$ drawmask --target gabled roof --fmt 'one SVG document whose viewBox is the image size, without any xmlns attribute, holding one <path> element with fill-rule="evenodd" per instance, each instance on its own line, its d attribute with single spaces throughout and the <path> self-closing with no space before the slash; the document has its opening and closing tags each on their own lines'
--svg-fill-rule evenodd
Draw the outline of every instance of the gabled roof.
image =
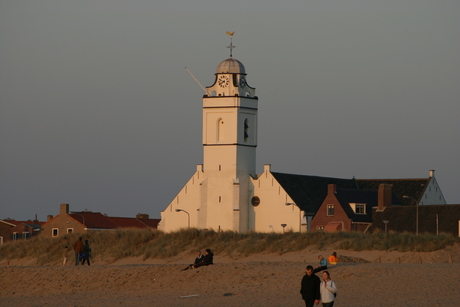
<svg viewBox="0 0 460 307">
<path fill-rule="evenodd" d="M 138 220 L 140 221 L 149 227 L 156 228 L 158 228 L 158 225 L 161 220 L 162 219 L 143 219 L 139 218 Z"/>
<path fill-rule="evenodd" d="M 371 223 L 372 221 L 372 208 L 378 206 L 378 190 L 337 189 L 336 197 L 349 218 L 354 222 Z M 356 214 L 349 203 L 358 203 L 366 205 L 366 214 Z M 400 205 L 400 203 L 396 196 L 393 193 L 392 198 L 392 205 Z"/>
<path fill-rule="evenodd" d="M 355 179 L 344 179 L 328 177 L 312 176 L 291 174 L 272 172 L 271 173 L 278 182 L 289 195 L 300 209 L 309 214 L 314 214 L 317 210 L 326 196 L 327 194 L 328 184 L 336 184 L 337 188 L 358 189 Z"/>
<path fill-rule="evenodd" d="M 156 228 L 161 219 L 130 218 L 126 217 L 110 217 L 100 213 L 101 212 L 90 212 L 84 211 L 82 212 L 76 212 L 68 213 L 71 217 L 83 224 L 89 229 L 104 229 L 127 228 L 147 228 L 149 227 Z"/>
<path fill-rule="evenodd" d="M 25 221 L 7 220 L 3 222 L 6 222 L 10 224 L 13 224 L 14 226 L 18 226 L 22 224 L 26 225 L 32 228 L 38 229 L 46 222 L 32 221 L 31 220 Z"/>
<path fill-rule="evenodd" d="M 136 218 L 118 217 L 108 217 L 113 223 L 117 225 L 117 228 L 156 228 L 160 220 L 161 219 L 140 219 Z"/>
<path fill-rule="evenodd" d="M 116 224 L 110 220 L 107 216 L 104 215 L 99 212 L 88 212 L 85 211 L 81 212 L 75 212 L 69 213 L 69 217 L 70 216 L 82 224 L 87 228 L 100 229 L 112 229 L 117 228 Z"/>
<path fill-rule="evenodd" d="M 392 191 L 397 197 L 403 205 L 413 205 L 413 202 L 411 198 L 416 199 L 419 202 L 431 178 L 424 178 L 422 179 L 357 179 L 356 181 L 360 189 L 367 190 L 376 190 L 380 187 L 378 186 L 383 183 L 392 185 Z M 410 198 L 403 198 L 404 194 L 410 197 Z"/>
<path fill-rule="evenodd" d="M 432 233 L 436 233 L 436 227 L 438 227 L 439 234 L 440 233 L 444 232 L 453 234 L 458 237 L 458 222 L 460 219 L 460 204 L 454 205 L 434 205 L 412 206 L 401 206 L 389 207 L 382 211 L 374 212 L 373 217 L 373 223 L 369 230 L 369 231 L 373 231 L 377 229 L 384 230 L 384 220 L 388 220 L 388 231 L 405 232 L 403 231 L 415 232 L 416 226 L 416 211 L 418 206 L 419 233 L 429 232 Z"/>
<path fill-rule="evenodd" d="M 10 220 L 0 220 L 0 222 L 1 222 L 12 227 L 14 227 L 18 225 L 11 223 L 14 221 Z"/>
</svg>

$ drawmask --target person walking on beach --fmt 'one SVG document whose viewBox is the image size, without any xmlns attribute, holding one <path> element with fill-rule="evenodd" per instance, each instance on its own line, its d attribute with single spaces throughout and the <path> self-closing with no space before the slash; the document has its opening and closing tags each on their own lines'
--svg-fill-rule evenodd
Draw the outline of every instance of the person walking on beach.
<svg viewBox="0 0 460 307">
<path fill-rule="evenodd" d="M 314 269 L 313 273 L 316 273 L 327 269 L 327 261 L 323 256 L 319 255 L 318 258 L 320 262 L 319 266 L 315 269 Z"/>
<path fill-rule="evenodd" d="M 69 249 L 68 251 L 68 246 L 65 246 L 63 253 L 63 262 L 62 264 L 64 267 L 68 259 L 68 255 Z"/>
<path fill-rule="evenodd" d="M 80 259 L 80 255 L 83 251 L 84 250 L 83 245 L 82 237 L 80 237 L 78 238 L 80 239 L 75 242 L 73 247 L 75 252 L 75 265 L 79 265 Z"/>
<path fill-rule="evenodd" d="M 334 302 L 335 300 L 337 289 L 336 284 L 330 277 L 330 275 L 328 271 L 324 271 L 322 274 L 323 279 L 321 282 L 320 286 L 321 302 L 323 307 L 333 307 Z"/>
<path fill-rule="evenodd" d="M 321 284 L 320 278 L 313 273 L 313 268 L 310 264 L 306 268 L 306 273 L 303 277 L 301 283 L 301 288 L 300 292 L 302 296 L 302 298 L 305 302 L 306 307 L 312 307 L 319 304 L 321 296 L 320 293 L 320 282 Z"/>
<path fill-rule="evenodd" d="M 202 251 L 197 251 L 197 257 L 195 259 L 194 263 L 187 266 L 186 268 L 182 269 L 183 271 L 187 270 L 197 264 L 203 261 L 204 257 L 201 252 Z"/>
<path fill-rule="evenodd" d="M 83 253 L 84 255 L 82 259 L 82 264 L 83 266 L 86 260 L 87 262 L 87 264 L 90 265 L 91 249 L 89 245 L 89 244 L 88 240 L 85 240 L 85 243 L 83 247 Z"/>
</svg>

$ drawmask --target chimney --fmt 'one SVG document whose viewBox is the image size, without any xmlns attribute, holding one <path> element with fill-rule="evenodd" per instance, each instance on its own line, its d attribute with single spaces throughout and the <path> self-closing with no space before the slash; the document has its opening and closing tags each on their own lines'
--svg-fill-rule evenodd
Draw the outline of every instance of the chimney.
<svg viewBox="0 0 460 307">
<path fill-rule="evenodd" d="M 47 215 L 47 221 L 50 221 L 53 217 L 53 215 Z"/>
<path fill-rule="evenodd" d="M 336 184 L 328 184 L 328 195 L 333 194 L 337 193 L 336 192 Z"/>
<path fill-rule="evenodd" d="M 147 214 L 142 214 L 140 213 L 136 215 L 136 218 L 139 219 L 149 219 L 149 215 Z"/>
<path fill-rule="evenodd" d="M 65 215 L 69 213 L 69 204 L 60 204 L 60 213 L 61 215 Z"/>
<path fill-rule="evenodd" d="M 430 170 L 429 173 L 429 177 L 432 178 L 434 177 L 435 171 L 436 170 Z"/>
<path fill-rule="evenodd" d="M 379 185 L 378 196 L 378 206 L 377 211 L 384 211 L 385 207 L 390 207 L 392 202 L 392 189 L 391 184 L 381 184 Z"/>
</svg>

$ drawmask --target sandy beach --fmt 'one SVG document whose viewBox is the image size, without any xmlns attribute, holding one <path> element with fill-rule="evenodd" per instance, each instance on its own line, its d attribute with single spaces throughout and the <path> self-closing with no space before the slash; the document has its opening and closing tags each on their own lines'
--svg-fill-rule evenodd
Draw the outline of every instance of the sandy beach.
<svg viewBox="0 0 460 307">
<path fill-rule="evenodd" d="M 301 280 L 307 264 L 317 265 L 317 255 L 327 256 L 333 251 L 318 251 L 306 249 L 300 252 L 287 253 L 282 255 L 262 254 L 236 259 L 215 255 L 214 265 L 193 270 L 181 271 L 188 263 L 193 262 L 194 255 L 188 252 L 168 260 L 128 258 L 115 262 L 99 262 L 95 257 L 91 266 L 74 266 L 72 257 L 66 266 L 59 265 L 39 266 L 32 265 L 33 260 L 11 260 L 9 266 L 4 260 L 0 264 L 0 271 L 3 285 L 0 290 L 1 306 L 192 306 L 305 306 L 299 293 Z M 460 301 L 460 249 L 458 245 L 452 248 L 431 253 L 370 251 L 359 252 L 337 250 L 339 257 L 348 261 L 329 268 L 332 279 L 337 282 L 338 292 L 335 306 L 454 306 Z"/>
</svg>

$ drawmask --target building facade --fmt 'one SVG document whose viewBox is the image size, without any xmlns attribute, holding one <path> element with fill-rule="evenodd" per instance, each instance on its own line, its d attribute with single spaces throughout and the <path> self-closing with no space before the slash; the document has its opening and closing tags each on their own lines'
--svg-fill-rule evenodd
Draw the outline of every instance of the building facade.
<svg viewBox="0 0 460 307">
<path fill-rule="evenodd" d="M 282 232 L 287 231 L 304 232 L 311 229 L 311 220 L 327 195 L 329 184 L 335 184 L 336 188 L 349 189 L 377 190 L 380 183 L 391 183 L 398 198 L 408 197 L 405 201 L 446 204 L 434 175 L 434 171 L 430 171 L 430 179 L 399 180 L 385 179 L 359 180 L 289 174 L 272 172 L 270 165 L 265 165 L 263 174 L 256 174 L 256 161 L 258 106 L 259 100 L 255 93 L 255 88 L 248 86 L 246 69 L 242 63 L 232 57 L 230 52 L 230 58 L 223 61 L 217 66 L 213 85 L 207 87 L 202 103 L 203 112 L 202 125 L 203 164 L 197 165 L 196 171 L 180 191 L 161 213 L 161 220 L 158 227 L 162 231 L 169 232 L 188 227 L 220 231 L 251 232 Z"/>
</svg>

